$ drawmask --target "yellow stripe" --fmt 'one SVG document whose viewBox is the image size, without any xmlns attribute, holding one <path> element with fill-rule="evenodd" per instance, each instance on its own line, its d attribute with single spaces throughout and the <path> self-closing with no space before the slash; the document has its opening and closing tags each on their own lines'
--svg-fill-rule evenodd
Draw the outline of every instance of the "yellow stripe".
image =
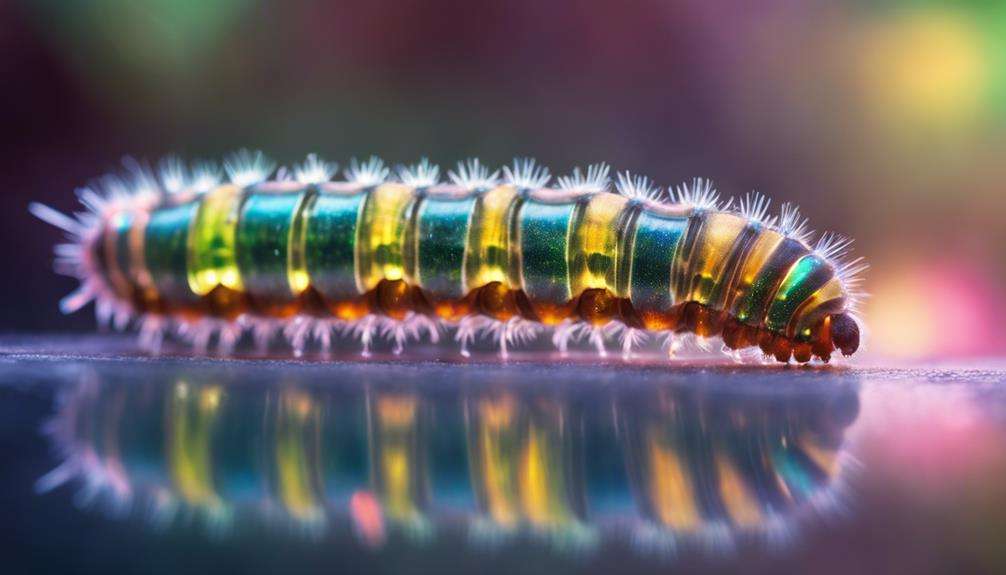
<svg viewBox="0 0 1006 575">
<path fill-rule="evenodd" d="M 517 190 L 510 186 L 500 186 L 482 195 L 475 206 L 465 252 L 464 273 L 463 283 L 466 293 L 493 282 L 498 282 L 512 289 L 509 279 L 509 229 L 511 209 L 518 195 Z"/>
<path fill-rule="evenodd" d="M 791 337 L 797 336 L 809 337 L 815 324 L 826 315 L 834 312 L 833 306 L 844 299 L 845 295 L 841 282 L 838 278 L 833 277 L 805 301 L 791 320 L 787 335 Z"/>
<path fill-rule="evenodd" d="M 312 188 L 304 192 L 294 214 L 289 235 L 287 260 L 288 264 L 287 271 L 288 281 L 291 291 L 295 295 L 300 295 L 310 286 L 310 277 L 307 267 L 306 247 L 307 239 L 308 220 L 317 196 L 316 190 Z"/>
<path fill-rule="evenodd" d="M 383 184 L 371 191 L 365 203 L 357 231 L 356 250 L 356 280 L 361 294 L 374 289 L 381 280 L 403 280 L 405 275 L 404 244 L 410 209 L 414 199 L 413 188 L 400 184 Z"/>
<path fill-rule="evenodd" d="M 412 521 L 418 519 L 419 511 L 415 500 L 416 488 L 414 474 L 417 463 L 415 459 L 416 419 L 418 406 L 416 397 L 409 395 L 388 395 L 377 398 L 376 407 L 378 434 L 376 441 L 380 455 L 378 465 L 382 499 L 389 517 L 398 521 Z"/>
<path fill-rule="evenodd" d="M 726 455 L 722 453 L 717 453 L 715 458 L 721 497 L 727 512 L 735 525 L 742 527 L 751 527 L 759 525 L 763 522 L 761 511 L 758 506 L 755 497 L 746 486 L 740 473 Z"/>
<path fill-rule="evenodd" d="M 538 527 L 559 526 L 570 521 L 572 517 L 565 500 L 565 487 L 560 466 L 563 459 L 560 449 L 558 438 L 554 435 L 531 423 L 520 462 L 519 478 L 521 502 L 527 520 Z"/>
<path fill-rule="evenodd" d="M 485 504 L 489 514 L 495 523 L 508 527 L 515 526 L 519 518 L 519 512 L 516 501 L 515 470 L 513 458 L 515 445 L 513 424 L 516 406 L 512 396 L 505 395 L 496 400 L 483 400 L 478 403 L 477 458 L 481 472 L 481 486 L 486 500 Z"/>
<path fill-rule="evenodd" d="M 648 435 L 650 497 L 657 519 L 664 525 L 682 532 L 694 531 L 700 525 L 700 517 L 695 498 L 695 489 L 682 461 L 673 448 L 661 441 L 659 430 L 653 429 Z"/>
<path fill-rule="evenodd" d="M 312 477 L 311 460 L 305 442 L 313 438 L 312 427 L 317 423 L 318 411 L 308 395 L 297 391 L 286 391 L 281 396 L 281 407 L 277 429 L 276 456 L 280 497 L 285 507 L 292 516 L 305 521 L 318 521 L 321 515 L 312 486 Z"/>
<path fill-rule="evenodd" d="M 782 235 L 772 230 L 762 229 L 742 266 L 738 281 L 724 305 L 724 309 L 737 313 L 732 308 L 733 302 L 742 301 L 744 297 L 749 291 L 771 256 L 784 239 Z M 739 318 L 743 321 L 747 318 Z"/>
<path fill-rule="evenodd" d="M 686 279 L 688 286 L 680 301 L 695 301 L 704 305 L 709 303 L 717 285 L 722 281 L 723 271 L 737 238 L 747 226 L 747 221 L 738 215 L 725 213 L 710 213 L 705 220 L 694 250 L 688 275 Z"/>
<path fill-rule="evenodd" d="M 619 230 L 618 222 L 628 201 L 624 196 L 608 193 L 595 194 L 589 199 L 574 227 L 570 249 L 570 273 L 571 293 L 577 295 L 588 289 L 605 289 L 612 293 L 617 293 L 616 278 L 618 254 Z"/>
<path fill-rule="evenodd" d="M 183 381 L 175 386 L 171 406 L 169 442 L 168 451 L 172 478 L 177 489 L 188 503 L 197 505 L 216 506 L 223 504 L 214 489 L 212 474 L 212 457 L 210 441 L 222 393 L 220 387 L 193 388 Z"/>
<path fill-rule="evenodd" d="M 188 239 L 188 281 L 191 290 L 198 295 L 206 295 L 219 285 L 237 291 L 243 291 L 243 285 L 236 259 L 236 231 L 240 206 L 243 196 L 241 187 L 233 185 L 224 185 L 208 193 L 202 198 L 191 226 Z"/>
<path fill-rule="evenodd" d="M 838 450 L 820 445 L 812 434 L 806 433 L 801 436 L 798 444 L 805 454 L 822 470 L 830 477 L 836 476 L 838 471 Z"/>
</svg>

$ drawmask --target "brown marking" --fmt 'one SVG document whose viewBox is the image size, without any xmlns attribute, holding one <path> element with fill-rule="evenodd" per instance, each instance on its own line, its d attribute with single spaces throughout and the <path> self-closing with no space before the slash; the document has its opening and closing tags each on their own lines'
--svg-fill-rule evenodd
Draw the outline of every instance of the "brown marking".
<svg viewBox="0 0 1006 575">
<path fill-rule="evenodd" d="M 413 307 L 410 286 L 402 280 L 381 280 L 373 291 L 376 296 L 376 307 L 385 315 L 397 320 L 403 320 Z"/>
<path fill-rule="evenodd" d="M 510 290 L 497 281 L 471 291 L 464 298 L 431 300 L 430 294 L 401 280 L 383 280 L 372 290 L 354 298 L 332 302 L 310 285 L 292 302 L 267 302 L 219 285 L 194 306 L 176 307 L 159 300 L 143 302 L 145 311 L 169 312 L 191 320 L 207 314 L 232 320 L 248 310 L 281 318 L 303 313 L 318 317 L 334 317 L 351 322 L 372 313 L 379 313 L 398 320 L 413 312 L 455 321 L 476 312 L 503 321 L 519 315 L 530 320 L 553 324 L 576 317 L 595 325 L 603 325 L 613 320 L 619 320 L 632 327 L 645 329 L 686 331 L 705 337 L 720 336 L 728 349 L 741 349 L 757 345 L 762 352 L 784 363 L 793 360 L 804 364 L 815 357 L 827 362 L 836 346 L 832 339 L 834 333 L 840 334 L 851 353 L 858 342 L 858 327 L 852 319 L 842 314 L 828 315 L 815 325 L 809 338 L 795 339 L 741 322 L 729 314 L 694 302 L 677 305 L 664 312 L 636 311 L 628 299 L 618 297 L 604 289 L 589 289 L 563 305 L 533 304 L 522 290 Z"/>
<path fill-rule="evenodd" d="M 248 300 L 243 293 L 226 287 L 219 284 L 203 297 L 207 305 L 211 315 L 233 321 L 248 309 Z"/>
<path fill-rule="evenodd" d="M 485 315 L 501 321 L 505 321 L 520 313 L 517 301 L 517 292 L 507 289 L 501 282 L 492 282 L 474 290 L 476 297 L 475 304 L 478 310 Z"/>
<path fill-rule="evenodd" d="M 587 289 L 580 295 L 577 310 L 578 315 L 586 321 L 594 325 L 598 326 L 606 324 L 618 316 L 619 309 L 618 300 L 611 292 L 605 289 Z"/>
</svg>

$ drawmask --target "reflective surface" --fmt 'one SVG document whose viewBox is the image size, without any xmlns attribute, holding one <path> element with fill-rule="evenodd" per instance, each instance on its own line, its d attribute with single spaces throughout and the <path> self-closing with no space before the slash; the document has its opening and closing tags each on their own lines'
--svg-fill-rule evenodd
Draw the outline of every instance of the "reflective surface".
<svg viewBox="0 0 1006 575">
<path fill-rule="evenodd" d="M 1003 371 L 880 370 L 638 366 L 544 362 L 542 355 L 513 363 L 224 361 L 129 357 L 130 346 L 112 338 L 77 341 L 6 341 L 0 363 L 4 444 L 9 453 L 2 501 L 20 521 L 9 520 L 17 565 L 72 570 L 88 567 L 116 571 L 232 567 L 255 571 L 308 567 L 330 569 L 480 571 L 650 570 L 678 568 L 736 571 L 901 569 L 913 572 L 995 571 L 1006 566 L 998 544 L 999 527 L 1006 524 L 1006 493 L 998 479 L 1006 467 Z"/>
</svg>

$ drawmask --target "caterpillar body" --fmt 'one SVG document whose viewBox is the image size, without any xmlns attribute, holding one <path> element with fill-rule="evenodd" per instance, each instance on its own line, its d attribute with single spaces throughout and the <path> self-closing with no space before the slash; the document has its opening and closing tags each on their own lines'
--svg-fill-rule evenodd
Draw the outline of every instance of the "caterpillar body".
<svg viewBox="0 0 1006 575">
<path fill-rule="evenodd" d="M 159 174 L 130 160 L 128 177 L 108 176 L 77 194 L 89 211 L 69 217 L 36 202 L 31 212 L 66 232 L 71 242 L 55 247 L 57 271 L 80 278 L 82 286 L 60 303 L 67 314 L 94 300 L 99 318 L 121 328 L 137 323 L 142 345 L 156 349 L 171 329 L 204 350 L 213 340 L 226 353 L 247 330 L 262 348 L 280 331 L 299 355 L 312 340 L 327 350 L 338 332 L 358 338 L 367 356 L 376 337 L 390 339 L 399 353 L 408 339 L 438 338 L 450 326 L 464 356 L 477 337 L 492 337 L 502 353 L 551 327 L 554 346 L 564 353 L 572 340 L 588 339 L 603 356 L 608 340 L 618 340 L 625 357 L 645 338 L 659 334 L 672 353 L 688 335 L 699 341 L 720 336 L 724 350 L 741 360 L 741 349 L 758 349 L 781 362 L 828 361 L 836 349 L 849 356 L 859 347 L 860 329 L 855 313 L 863 261 L 846 257 L 850 240 L 828 233 L 811 246 L 805 220 L 791 204 L 784 205 L 780 216 L 768 216 L 768 199 L 752 192 L 738 202 L 722 202 L 709 181 L 698 179 L 670 191 L 657 188 L 646 178 L 620 173 L 612 192 L 608 167 L 602 163 L 560 178 L 553 188 L 548 170 L 525 159 L 494 173 L 474 159 L 460 165 L 441 183 L 439 168 L 425 161 L 394 174 L 377 158 L 349 165 L 345 181 L 330 181 L 336 168 L 313 155 L 291 172 L 282 168 L 271 181 L 274 165 L 261 154 L 243 150 L 225 161 L 226 182 L 217 166 L 205 163 L 186 168 L 176 159 L 161 161 Z"/>
</svg>

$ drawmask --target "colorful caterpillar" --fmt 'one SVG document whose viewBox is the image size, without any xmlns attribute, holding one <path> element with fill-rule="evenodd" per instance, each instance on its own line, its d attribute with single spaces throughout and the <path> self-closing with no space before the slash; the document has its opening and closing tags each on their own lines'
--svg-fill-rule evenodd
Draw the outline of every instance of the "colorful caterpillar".
<svg viewBox="0 0 1006 575">
<path fill-rule="evenodd" d="M 220 168 L 205 162 L 186 169 L 176 158 L 162 161 L 158 175 L 130 160 L 128 177 L 110 176 L 77 194 L 89 211 L 72 218 L 41 204 L 31 204 L 33 214 L 67 232 L 71 243 L 55 247 L 57 271 L 79 278 L 82 286 L 60 303 L 68 314 L 95 300 L 98 317 L 122 329 L 136 319 L 144 346 L 156 349 L 170 328 L 204 350 L 214 338 L 223 351 L 230 351 L 246 330 L 262 348 L 280 331 L 299 355 L 312 339 L 328 350 L 336 332 L 359 338 L 366 356 L 376 336 L 391 339 L 397 354 L 407 340 L 426 334 L 436 342 L 445 326 L 452 326 L 463 355 L 478 336 L 491 336 L 505 357 L 510 346 L 534 338 L 545 325 L 553 328 L 552 342 L 564 353 L 572 340 L 587 339 L 604 355 L 607 338 L 619 340 L 624 356 L 651 334 L 661 334 L 672 353 L 690 333 L 700 342 L 719 335 L 727 351 L 740 360 L 740 350 L 756 346 L 780 362 L 828 360 L 836 349 L 849 356 L 859 347 L 860 328 L 855 316 L 863 260 L 846 258 L 850 240 L 828 233 L 811 246 L 805 220 L 791 204 L 784 205 L 780 217 L 768 216 L 768 199 L 753 192 L 738 202 L 722 202 L 709 181 L 700 179 L 665 192 L 643 177 L 618 174 L 615 194 L 609 191 L 609 169 L 603 163 L 558 179 L 558 188 L 549 188 L 550 172 L 527 159 L 492 173 L 476 159 L 460 164 L 442 184 L 438 168 L 426 161 L 397 169 L 396 179 L 378 158 L 349 165 L 346 182 L 329 181 L 337 168 L 311 154 L 304 163 L 267 181 L 276 166 L 259 152 L 240 151 L 223 164 L 230 181 L 221 184 Z"/>
</svg>

